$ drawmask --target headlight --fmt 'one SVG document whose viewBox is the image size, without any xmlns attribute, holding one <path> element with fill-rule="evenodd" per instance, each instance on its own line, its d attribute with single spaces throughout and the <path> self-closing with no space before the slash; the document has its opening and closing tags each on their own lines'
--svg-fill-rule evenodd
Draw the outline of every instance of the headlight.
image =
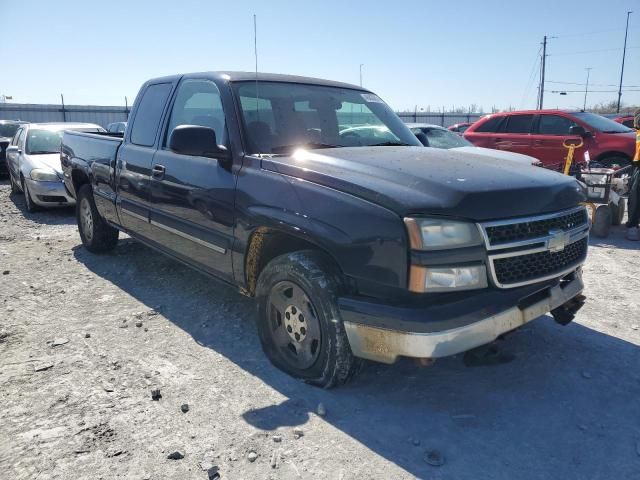
<svg viewBox="0 0 640 480">
<path fill-rule="evenodd" d="M 409 290 L 418 293 L 424 293 L 467 290 L 486 288 L 488 284 L 485 265 L 460 266 L 452 267 L 428 267 L 411 265 Z"/>
<path fill-rule="evenodd" d="M 50 171 L 42 169 L 33 169 L 30 173 L 31 179 L 37 181 L 46 181 L 48 182 L 59 181 L 59 178 L 55 172 Z"/>
<path fill-rule="evenodd" d="M 471 246 L 481 245 L 483 241 L 477 225 L 473 223 L 441 219 L 419 218 L 405 218 L 404 221 L 408 231 L 411 247 L 413 250 L 431 250 L 466 247 Z"/>
</svg>

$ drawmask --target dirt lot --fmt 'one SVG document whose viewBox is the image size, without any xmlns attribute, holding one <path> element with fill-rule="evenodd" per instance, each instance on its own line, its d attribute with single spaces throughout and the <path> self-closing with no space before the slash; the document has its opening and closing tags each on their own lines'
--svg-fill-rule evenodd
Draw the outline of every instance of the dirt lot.
<svg viewBox="0 0 640 480">
<path fill-rule="evenodd" d="M 460 357 L 443 360 L 428 368 L 418 368 L 409 360 L 392 366 L 369 365 L 352 385 L 327 392 L 295 381 L 273 368 L 261 353 L 254 325 L 254 309 L 250 300 L 127 238 L 111 254 L 98 257 L 82 249 L 71 210 L 26 214 L 22 195 L 10 197 L 8 183 L 1 181 L 0 194 L 0 477 L 10 479 L 208 479 L 356 479 L 640 479 L 640 252 L 637 244 L 623 240 L 623 230 L 616 230 L 607 242 L 593 241 L 586 270 L 588 303 L 574 323 L 562 328 L 549 317 L 539 319 L 499 344 L 516 359 L 499 366 L 465 367 Z M 425 451 L 440 451 L 446 462 L 438 468 L 425 462 Z M 167 459 L 175 450 L 185 454 L 182 460 Z M 152 389 L 161 389 L 161 400 L 151 400 Z M 326 408 L 326 416 L 316 414 L 320 403 Z"/>
</svg>

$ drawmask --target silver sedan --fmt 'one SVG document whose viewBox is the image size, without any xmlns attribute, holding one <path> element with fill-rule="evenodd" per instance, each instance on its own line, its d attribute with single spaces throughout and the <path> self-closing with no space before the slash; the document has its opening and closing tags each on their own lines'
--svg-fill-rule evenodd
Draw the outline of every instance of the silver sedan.
<svg viewBox="0 0 640 480">
<path fill-rule="evenodd" d="M 6 151 L 6 159 L 13 193 L 23 192 L 25 196 L 26 207 L 29 212 L 35 211 L 42 207 L 69 206 L 74 205 L 75 201 L 69 194 L 64 186 L 60 158 L 60 148 L 62 135 L 65 130 L 71 130 L 87 132 L 105 132 L 103 128 L 95 124 L 77 123 L 42 123 L 23 125 L 18 129 Z"/>
</svg>

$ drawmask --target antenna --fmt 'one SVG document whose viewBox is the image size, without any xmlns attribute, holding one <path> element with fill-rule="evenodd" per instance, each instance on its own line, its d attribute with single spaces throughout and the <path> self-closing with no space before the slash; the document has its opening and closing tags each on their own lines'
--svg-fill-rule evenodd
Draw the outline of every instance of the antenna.
<svg viewBox="0 0 640 480">
<path fill-rule="evenodd" d="M 258 62 L 257 39 L 257 18 L 256 14 L 253 15 L 254 31 L 254 45 L 255 67 L 255 74 L 256 108 L 256 121 L 259 121 L 258 92 Z"/>
</svg>

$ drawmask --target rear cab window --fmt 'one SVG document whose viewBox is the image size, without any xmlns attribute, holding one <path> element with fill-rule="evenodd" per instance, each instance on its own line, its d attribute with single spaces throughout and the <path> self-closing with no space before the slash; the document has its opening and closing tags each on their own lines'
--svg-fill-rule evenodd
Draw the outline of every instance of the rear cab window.
<svg viewBox="0 0 640 480">
<path fill-rule="evenodd" d="M 155 144 L 155 140 L 166 102 L 171 91 L 171 83 L 162 83 L 160 84 L 154 84 L 147 87 L 138 106 L 131 131 L 130 142 L 136 145 L 150 147 Z"/>
</svg>

